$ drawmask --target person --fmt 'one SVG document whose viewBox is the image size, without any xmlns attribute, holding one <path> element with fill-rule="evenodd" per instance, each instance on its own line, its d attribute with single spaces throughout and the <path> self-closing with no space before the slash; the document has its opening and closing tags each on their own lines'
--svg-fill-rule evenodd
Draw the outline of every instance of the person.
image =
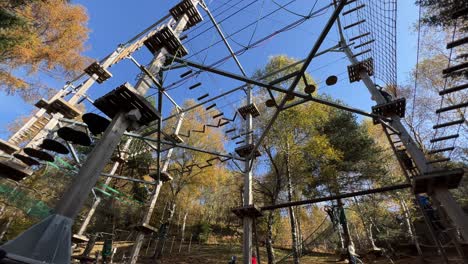
<svg viewBox="0 0 468 264">
<path fill-rule="evenodd" d="M 357 258 L 358 256 L 355 251 L 354 244 L 353 242 L 350 242 L 348 246 L 349 259 L 349 263 L 353 264 L 357 264 Z"/>
<path fill-rule="evenodd" d="M 230 262 L 229 260 L 228 264 L 235 264 L 236 262 L 236 258 L 237 260 L 236 256 L 232 256 Z"/>
<path fill-rule="evenodd" d="M 257 264 L 257 258 L 255 254 L 255 252 L 252 256 L 252 259 L 251 263 L 253 264 Z"/>
</svg>

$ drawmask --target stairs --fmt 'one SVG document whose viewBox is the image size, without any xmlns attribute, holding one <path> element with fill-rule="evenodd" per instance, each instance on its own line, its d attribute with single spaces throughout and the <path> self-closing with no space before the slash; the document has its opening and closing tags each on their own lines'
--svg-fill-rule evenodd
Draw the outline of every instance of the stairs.
<svg viewBox="0 0 468 264">
<path fill-rule="evenodd" d="M 12 136 L 8 141 L 14 145 L 18 146 L 19 145 L 25 141 L 30 139 L 37 135 L 45 126 L 49 121 L 51 119 L 49 116 L 43 115 L 43 116 L 39 118 L 30 126 Z"/>
</svg>

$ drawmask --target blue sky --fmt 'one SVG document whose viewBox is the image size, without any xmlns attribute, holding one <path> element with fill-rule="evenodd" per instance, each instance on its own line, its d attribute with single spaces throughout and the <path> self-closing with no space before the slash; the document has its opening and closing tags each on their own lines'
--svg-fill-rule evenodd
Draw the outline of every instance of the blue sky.
<svg viewBox="0 0 468 264">
<path fill-rule="evenodd" d="M 72 3 L 81 4 L 86 8 L 90 18 L 88 26 L 91 30 L 86 56 L 99 59 L 113 51 L 118 44 L 124 42 L 166 14 L 177 2 L 173 0 L 167 1 L 142 0 L 136 1 L 108 0 L 93 1 L 89 0 L 77 0 Z M 331 11 L 329 8 L 324 15 L 307 21 L 294 29 L 278 35 L 254 49 L 248 51 L 239 58 L 249 75 L 267 62 L 269 56 L 280 54 L 284 54 L 301 59 L 306 56 Z M 352 106 L 369 111 L 372 104 L 367 91 L 361 83 L 350 85 L 347 79 L 346 70 L 347 61 L 341 53 L 334 53 L 318 58 L 312 62 L 309 71 L 319 84 L 332 74 L 338 75 L 340 81 L 334 86 L 330 87 L 319 85 L 319 91 L 341 100 Z M 409 30 L 417 17 L 417 9 L 412 0 L 399 0 L 398 5 L 397 36 L 398 75 L 399 83 L 404 82 L 416 60 L 415 33 Z M 234 51 L 248 44 L 250 38 L 254 41 L 300 18 L 290 12 L 307 15 L 315 0 L 297 0 L 288 7 L 288 11 L 282 10 L 230 38 Z M 196 98 L 203 94 L 208 93 L 213 96 L 242 83 L 211 75 L 202 74 L 169 92 L 180 104 L 188 97 Z M 221 24 L 227 36 L 228 35 L 278 7 L 270 0 L 260 0 Z M 34 108 L 17 97 L 0 93 L 0 138 L 7 139 L 8 134 L 5 126 L 21 115 L 28 115 Z M 103 84 L 93 86 L 89 95 L 95 99 L 126 81 L 134 84 L 138 69 L 127 60 L 109 69 L 115 77 Z M 191 56 L 209 44 L 215 43 L 219 38 L 213 29 L 194 39 L 190 40 L 210 24 L 205 23 L 190 31 L 186 46 Z M 209 64 L 229 54 L 223 45 L 219 44 L 208 50 L 194 56 L 189 59 Z M 242 93 L 237 93 L 216 102 L 219 109 L 229 117 L 241 103 Z M 236 1 L 220 0 L 207 1 L 215 15 Z M 338 39 L 335 28 L 325 41 L 322 47 L 326 48 L 335 44 Z M 134 56 L 145 65 L 151 56 L 144 48 Z M 231 59 L 222 64 L 220 68 L 237 73 L 240 73 Z M 166 84 L 179 80 L 178 75 L 186 70 L 179 70 L 166 75 Z M 241 4 L 218 16 L 219 20 L 250 2 L 244 0 Z M 203 82 L 202 87 L 190 91 L 186 88 L 195 82 Z M 330 2 L 319 0 L 315 10 Z M 93 106 L 87 105 L 88 110 L 93 111 Z M 281 4 L 286 4 L 286 0 L 277 1 Z M 59 88 L 58 83 L 52 82 Z"/>
</svg>

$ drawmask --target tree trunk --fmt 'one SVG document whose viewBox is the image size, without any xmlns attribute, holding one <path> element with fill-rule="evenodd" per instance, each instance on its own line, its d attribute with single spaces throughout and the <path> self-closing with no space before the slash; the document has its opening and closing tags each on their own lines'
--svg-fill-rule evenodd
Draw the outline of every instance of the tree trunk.
<svg viewBox="0 0 468 264">
<path fill-rule="evenodd" d="M 273 211 L 269 211 L 267 218 L 267 232 L 266 247 L 268 262 L 268 264 L 274 264 L 275 262 L 275 258 L 273 244 L 273 231 L 274 217 L 274 213 Z"/>
<path fill-rule="evenodd" d="M 175 200 L 174 202 L 173 200 L 167 208 L 167 212 L 168 214 L 165 222 L 161 224 L 160 228 L 159 229 L 159 241 L 158 245 L 155 250 L 153 257 L 156 261 L 158 259 L 162 256 L 162 252 L 164 247 L 165 241 L 167 237 L 169 229 L 173 219 L 176 206 Z"/>
<path fill-rule="evenodd" d="M 292 241 L 292 245 L 294 264 L 300 264 L 299 257 L 298 243 L 297 232 L 296 221 L 294 209 L 293 207 L 289 207 L 290 222 L 291 230 Z M 287 144 L 287 149 L 285 153 L 286 173 L 287 181 L 288 181 L 287 185 L 288 201 L 292 201 L 293 192 L 292 181 L 290 173 L 290 167 L 289 169 L 290 164 L 289 155 L 289 144 Z"/>
<path fill-rule="evenodd" d="M 296 222 L 298 238 L 298 248 L 299 256 L 302 256 L 303 252 L 303 240 L 301 224 L 300 209 L 300 207 L 296 207 Z"/>
<path fill-rule="evenodd" d="M 16 213 L 13 213 L 13 215 L 9 217 L 7 222 L 2 230 L 2 232 L 0 234 L 0 241 L 3 240 L 3 239 L 7 232 L 9 228 L 13 221 L 14 218 L 15 220 Z"/>
<path fill-rule="evenodd" d="M 364 229 L 366 236 L 368 240 L 369 245 L 371 246 L 373 250 L 378 250 L 379 248 L 375 245 L 375 241 L 372 234 L 372 223 L 367 224 L 367 220 L 366 222 L 362 211 L 358 201 L 356 197 L 354 197 L 354 201 L 358 211 L 360 219 L 361 219 Z"/>
<path fill-rule="evenodd" d="M 337 200 L 338 208 L 340 209 L 340 213 L 339 218 L 340 216 L 340 222 L 343 229 L 344 243 L 345 248 L 348 256 L 348 260 L 351 261 L 351 255 L 348 249 L 351 242 L 351 239 L 347 222 L 342 201 L 343 200 L 339 199 Z"/>
</svg>

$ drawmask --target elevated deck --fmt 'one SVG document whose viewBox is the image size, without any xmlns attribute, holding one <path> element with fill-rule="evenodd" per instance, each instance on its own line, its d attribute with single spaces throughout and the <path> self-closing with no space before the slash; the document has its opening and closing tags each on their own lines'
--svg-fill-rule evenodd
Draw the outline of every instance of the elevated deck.
<svg viewBox="0 0 468 264">
<path fill-rule="evenodd" d="M 465 173 L 465 169 L 460 168 L 458 169 L 444 169 L 435 171 L 430 173 L 417 176 L 413 177 L 413 191 L 415 194 L 424 193 L 429 193 L 435 188 L 439 186 L 445 186 L 449 189 L 454 189 L 458 187 L 462 178 Z"/>
</svg>

